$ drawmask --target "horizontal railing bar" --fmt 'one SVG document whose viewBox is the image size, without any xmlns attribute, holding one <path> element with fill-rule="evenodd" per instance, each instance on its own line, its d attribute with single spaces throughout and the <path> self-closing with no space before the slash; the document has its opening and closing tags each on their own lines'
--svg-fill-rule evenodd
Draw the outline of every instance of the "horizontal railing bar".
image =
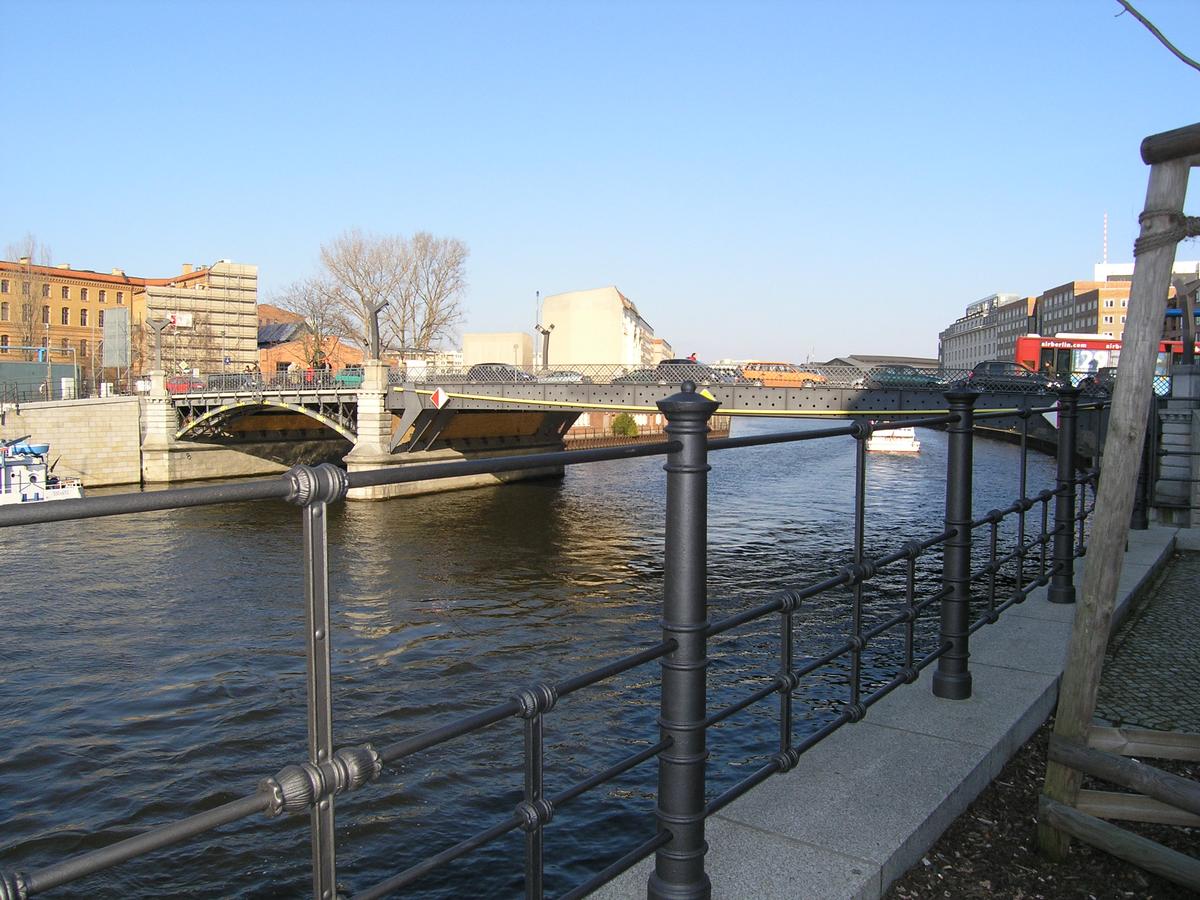
<svg viewBox="0 0 1200 900">
<path fill-rule="evenodd" d="M 272 803 L 272 795 L 264 790 L 229 802 L 170 824 L 159 826 L 106 847 L 33 871 L 26 876 L 27 893 L 31 896 L 148 853 L 164 848 L 218 827 L 235 822 L 253 814 L 267 811 Z"/>
<path fill-rule="evenodd" d="M 618 859 L 591 878 L 562 896 L 562 900 L 579 900 L 632 867 L 669 842 L 673 836 L 669 831 L 661 831 Z"/>
<path fill-rule="evenodd" d="M 851 578 L 849 572 L 843 572 L 801 590 L 783 592 L 775 599 L 759 606 L 711 624 L 705 631 L 707 637 L 718 635 L 738 626 L 778 611 L 781 607 L 784 593 L 794 593 L 798 601 L 806 599 L 831 588 L 847 583 Z"/>
<path fill-rule="evenodd" d="M 931 605 L 944 599 L 952 594 L 952 589 L 948 587 L 944 587 L 943 589 L 928 597 L 914 602 L 913 605 L 914 612 L 918 615 Z"/>
<path fill-rule="evenodd" d="M 773 759 L 769 762 L 710 801 L 705 808 L 705 817 L 713 815 L 763 782 L 773 775 L 781 771 L 781 763 Z"/>
<path fill-rule="evenodd" d="M 231 483 L 167 489 L 161 491 L 133 492 L 48 502 L 0 506 L 0 527 L 72 520 L 237 502 L 287 498 L 291 490 L 290 482 L 279 476 Z"/>
<path fill-rule="evenodd" d="M 772 681 L 772 683 L 756 690 L 742 699 L 705 718 L 704 727 L 709 728 L 756 703 L 780 691 L 778 682 Z"/>
<path fill-rule="evenodd" d="M 514 813 L 508 820 L 502 821 L 456 845 L 436 854 L 384 881 L 353 895 L 351 900 L 375 900 L 407 885 L 445 864 L 453 861 L 520 826 L 522 820 Z"/>
<path fill-rule="evenodd" d="M 1037 407 L 1016 407 L 1009 409 L 1002 409 L 977 412 L 972 416 L 975 421 L 990 419 L 1020 417 L 1027 411 L 1030 415 L 1034 415 L 1057 410 L 1057 402 L 1047 406 Z"/>
<path fill-rule="evenodd" d="M 753 435 L 735 438 L 724 438 L 710 439 L 707 444 L 709 450 L 723 450 L 791 442 L 796 442 L 849 435 L 853 434 L 856 426 L 850 425 L 833 427 L 808 431 L 798 431 L 780 432 L 762 435 Z"/>
<path fill-rule="evenodd" d="M 519 713 L 520 704 L 514 699 L 495 706 L 476 714 L 382 748 L 379 752 L 382 761 L 388 763 L 474 731 L 480 730 Z"/>
<path fill-rule="evenodd" d="M 626 657 L 580 675 L 572 677 L 558 683 L 555 688 L 558 697 L 563 697 L 583 688 L 598 683 L 603 680 L 659 658 L 673 651 L 678 645 L 674 639 L 670 639 L 636 654 Z"/>
<path fill-rule="evenodd" d="M 632 769 L 673 745 L 673 739 L 669 737 L 655 744 L 627 757 L 614 765 L 579 782 L 551 798 L 552 805 L 558 809 L 592 788 L 607 782 Z"/>
<path fill-rule="evenodd" d="M 563 466 L 667 454 L 680 448 L 680 444 L 676 440 L 655 443 L 605 448 L 559 451 L 498 458 L 491 457 L 475 460 L 464 460 L 399 467 L 391 467 L 348 473 L 350 488 L 371 487 L 491 473 L 518 471 L 524 469 Z"/>
</svg>

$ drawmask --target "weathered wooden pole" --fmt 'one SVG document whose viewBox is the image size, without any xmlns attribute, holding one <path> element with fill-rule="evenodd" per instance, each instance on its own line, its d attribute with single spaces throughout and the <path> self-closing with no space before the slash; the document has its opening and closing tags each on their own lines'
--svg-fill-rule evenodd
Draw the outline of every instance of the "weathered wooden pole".
<svg viewBox="0 0 1200 900">
<path fill-rule="evenodd" d="M 1190 166 L 1200 165 L 1200 124 L 1147 138 L 1142 145 L 1142 159 L 1151 166 L 1145 208 L 1140 218 L 1141 235 L 1135 246 L 1135 265 L 1126 327 L 1119 362 L 1088 554 L 1065 668 L 1061 681 L 1054 733 L 1060 738 L 1084 744 L 1095 709 L 1096 694 L 1111 626 L 1150 404 L 1155 396 L 1151 386 L 1177 242 L 1186 234 L 1182 212 Z M 1082 774 L 1057 762 L 1048 764 L 1044 795 L 1072 807 L 1077 800 Z M 1042 821 L 1038 828 L 1041 853 L 1052 859 L 1062 859 L 1069 848 L 1070 836 Z"/>
</svg>

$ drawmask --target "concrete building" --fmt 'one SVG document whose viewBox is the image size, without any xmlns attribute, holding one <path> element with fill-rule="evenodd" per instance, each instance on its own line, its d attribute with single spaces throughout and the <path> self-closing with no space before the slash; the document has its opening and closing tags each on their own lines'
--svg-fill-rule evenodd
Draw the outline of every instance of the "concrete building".
<svg viewBox="0 0 1200 900">
<path fill-rule="evenodd" d="M 668 343 L 657 339 L 651 326 L 642 318 L 635 305 L 614 286 L 596 289 L 563 293 L 545 297 L 542 309 L 542 326 L 552 329 L 547 365 L 552 368 L 594 364 L 619 364 L 629 368 L 653 366 L 659 359 L 668 358 L 671 348 Z"/>
<path fill-rule="evenodd" d="M 941 367 L 949 369 L 969 369 L 981 361 L 997 358 L 998 323 L 994 314 L 997 309 L 1019 300 L 1019 295 L 997 293 L 984 298 L 967 306 L 964 315 L 939 334 L 938 360 Z"/>
<path fill-rule="evenodd" d="M 467 367 L 480 363 L 505 363 L 518 366 L 528 370 L 532 368 L 533 360 L 533 341 L 531 335 L 521 332 L 509 333 L 468 333 L 463 335 L 462 365 Z"/>
<path fill-rule="evenodd" d="M 174 323 L 163 335 L 163 366 L 170 372 L 194 371 L 202 374 L 241 370 L 258 364 L 257 266 L 222 260 L 206 268 L 184 264 L 180 275 L 170 279 L 145 279 L 145 290 L 135 295 L 132 318 L 135 365 L 145 372 L 154 362 L 153 336 L 146 324 L 148 318 L 170 318 Z"/>
</svg>

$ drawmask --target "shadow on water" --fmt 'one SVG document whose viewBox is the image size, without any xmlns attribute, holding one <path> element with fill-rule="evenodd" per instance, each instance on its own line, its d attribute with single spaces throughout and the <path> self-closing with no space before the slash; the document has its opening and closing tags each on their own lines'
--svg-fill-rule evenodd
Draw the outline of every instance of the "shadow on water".
<svg viewBox="0 0 1200 900">
<path fill-rule="evenodd" d="M 300 512 L 284 503 L 255 503 L 32 527 L 10 536 L 8 583 L 0 604 L 8 632 L 0 672 L 0 796 L 0 868 L 32 869 L 234 798 L 306 752 Z M 561 679 L 655 643 L 659 636 L 665 484 L 661 458 L 571 468 L 565 478 L 331 509 L 330 539 L 336 744 L 386 744 L 504 700 L 525 684 Z M 853 443 L 847 438 L 715 453 L 710 478 L 710 598 L 714 620 L 766 600 L 772 592 L 832 575 L 851 558 Z M 339 876 L 350 888 L 363 888 L 508 816 L 521 797 L 521 724 L 508 721 L 400 762 L 373 785 L 338 801 Z M 246 822 L 58 890 L 58 896 L 194 896 L 291 897 L 309 892 L 307 819 Z M 658 666 L 651 664 L 561 700 L 546 721 L 546 791 L 552 794 L 656 740 Z M 653 762 L 557 811 L 547 833 L 547 893 L 556 895 L 653 833 Z M 945 436 L 924 430 L 920 457 L 874 456 L 869 461 L 867 546 L 871 556 L 939 530 L 944 502 Z M 709 705 L 714 710 L 766 683 L 778 667 L 778 622 L 769 619 L 713 641 Z M 771 699 L 716 727 L 710 735 L 710 797 L 749 774 L 777 745 L 777 701 Z M 521 889 L 521 840 L 511 836 L 419 882 L 420 896 L 517 895 Z M 806 603 L 797 616 L 797 657 L 816 655 L 843 639 L 849 626 L 849 591 L 835 591 Z M 976 513 L 1011 502 L 1016 492 L 1017 451 L 1008 445 L 977 442 Z M 805 681 L 796 697 L 798 732 L 828 722 L 847 695 L 845 666 L 830 666 Z M 865 618 L 877 622 L 902 602 L 903 570 L 882 574 L 867 596 Z M 866 676 L 876 683 L 895 662 L 899 638 L 881 639 Z M 1053 479 L 1053 461 L 1035 456 L 1029 480 L 1034 493 Z M 736 423 L 740 433 L 810 426 L 750 419 Z M 939 561 L 927 558 L 920 571 L 920 590 L 937 591 Z"/>
</svg>

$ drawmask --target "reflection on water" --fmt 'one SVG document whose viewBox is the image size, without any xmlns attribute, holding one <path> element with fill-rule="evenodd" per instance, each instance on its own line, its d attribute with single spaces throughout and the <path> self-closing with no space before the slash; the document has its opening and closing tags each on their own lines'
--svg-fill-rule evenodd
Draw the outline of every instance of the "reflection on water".
<svg viewBox="0 0 1200 900">
<path fill-rule="evenodd" d="M 8 533 L 6 589 L 0 603 L 7 631 L 0 678 L 0 868 L 28 870 L 253 791 L 256 781 L 306 753 L 300 514 L 285 503 L 257 503 L 34 527 Z M 334 508 L 330 520 L 336 744 L 387 743 L 506 699 L 527 682 L 559 679 L 657 642 L 661 592 L 664 482 L 661 458 L 572 468 L 565 479 Z M 827 577 L 847 562 L 852 538 L 853 443 L 843 438 L 715 453 L 710 482 L 710 595 L 714 619 L 762 601 L 773 591 Z M 338 802 L 339 876 L 349 888 L 362 888 L 507 816 L 521 797 L 520 724 L 506 722 L 402 762 L 375 784 Z M 58 896 L 299 896 L 309 892 L 307 818 L 252 821 L 61 889 Z M 554 793 L 657 739 L 657 666 L 650 665 L 562 700 L 546 722 L 547 792 Z M 651 834 L 655 770 L 652 763 L 558 811 L 547 833 L 548 893 L 558 893 Z M 945 435 L 922 431 L 920 456 L 872 456 L 869 461 L 867 546 L 872 556 L 939 531 L 944 501 Z M 715 709 L 767 682 L 777 667 L 778 623 L 768 620 L 712 642 L 710 707 Z M 711 795 L 743 777 L 776 747 L 776 702 L 756 706 L 712 730 Z M 420 882 L 419 896 L 514 895 L 521 891 L 521 842 L 512 836 Z M 976 513 L 1012 502 L 1020 457 L 1016 448 L 982 441 L 976 444 Z M 797 617 L 798 655 L 815 654 L 845 638 L 849 592 L 837 591 L 807 603 Z M 832 666 L 807 680 L 797 695 L 797 727 L 814 727 L 834 716 L 847 691 L 845 667 Z M 902 568 L 882 575 L 868 596 L 865 619 L 875 622 L 896 610 L 904 582 Z M 877 681 L 898 652 L 898 636 L 881 639 L 867 678 Z M 1029 484 L 1034 493 L 1052 482 L 1053 462 L 1034 456 Z M 739 433 L 807 427 L 753 419 L 736 423 Z M 926 560 L 919 578 L 923 590 L 937 590 L 937 561 Z"/>
</svg>

